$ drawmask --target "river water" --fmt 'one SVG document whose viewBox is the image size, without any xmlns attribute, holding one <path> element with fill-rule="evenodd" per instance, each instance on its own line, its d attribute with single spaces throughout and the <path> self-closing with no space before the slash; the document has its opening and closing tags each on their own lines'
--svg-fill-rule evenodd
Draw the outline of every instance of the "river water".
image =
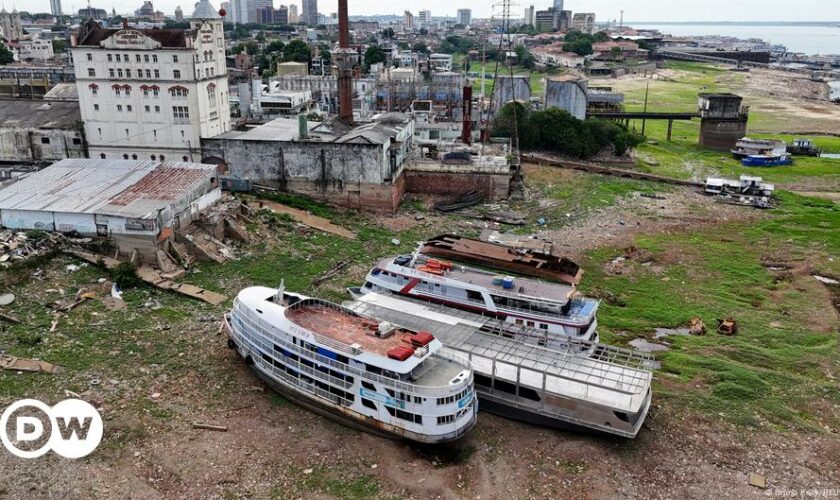
<svg viewBox="0 0 840 500">
<path fill-rule="evenodd" d="M 715 35 L 736 37 L 742 39 L 758 38 L 773 44 L 780 44 L 786 46 L 789 51 L 811 55 L 818 54 L 840 54 L 840 22 L 821 25 L 781 24 L 699 24 L 677 23 L 626 23 L 636 29 L 654 29 L 664 33 L 679 36 L 694 36 Z"/>
</svg>

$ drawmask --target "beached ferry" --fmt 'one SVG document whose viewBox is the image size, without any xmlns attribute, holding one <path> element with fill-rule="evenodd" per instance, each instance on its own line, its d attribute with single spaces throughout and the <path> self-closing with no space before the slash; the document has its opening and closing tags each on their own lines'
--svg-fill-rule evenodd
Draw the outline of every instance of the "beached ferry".
<svg viewBox="0 0 840 500">
<path fill-rule="evenodd" d="M 359 289 L 360 293 L 377 292 L 389 292 L 410 297 L 418 298 L 456 308 L 493 316 L 510 323 L 533 328 L 551 335 L 563 335 L 591 342 L 598 342 L 596 314 L 600 301 L 579 296 L 574 287 L 526 278 L 495 275 L 491 272 L 437 259 L 416 252 L 412 254 L 382 259 L 367 275 L 365 284 Z"/>
<path fill-rule="evenodd" d="M 412 331 L 364 316 L 330 302 L 286 292 L 282 286 L 278 289 L 259 287 L 246 288 L 239 293 L 231 311 L 224 317 L 230 344 L 267 384 L 301 406 L 348 425 L 382 435 L 423 443 L 441 443 L 457 440 L 475 425 L 477 410 L 473 371 L 468 360 L 442 345 L 440 341 L 428 332 Z"/>
</svg>

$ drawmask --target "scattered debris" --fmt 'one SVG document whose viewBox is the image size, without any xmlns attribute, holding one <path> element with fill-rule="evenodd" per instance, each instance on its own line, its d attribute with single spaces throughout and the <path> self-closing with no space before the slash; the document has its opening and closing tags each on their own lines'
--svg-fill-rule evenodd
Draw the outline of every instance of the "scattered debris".
<svg viewBox="0 0 840 500">
<path fill-rule="evenodd" d="M 724 319 L 717 319 L 718 325 L 717 332 L 724 335 L 733 335 L 737 334 L 738 330 L 738 326 L 737 321 L 732 318 L 728 318 Z"/>
<path fill-rule="evenodd" d="M 665 338 L 671 336 L 687 336 L 691 333 L 688 328 L 678 328 L 674 329 L 668 328 L 656 328 L 654 334 L 653 334 L 655 339 L 660 339 Z"/>
<path fill-rule="evenodd" d="M 14 262 L 28 259 L 37 256 L 44 255 L 51 251 L 64 239 L 60 234 L 35 231 L 29 232 L 5 230 L 0 232 L 0 266 L 5 267 L 11 266 Z"/>
<path fill-rule="evenodd" d="M 478 191 L 468 191 L 457 196 L 446 200 L 440 201 L 434 204 L 435 210 L 442 212 L 451 212 L 470 207 L 480 204 L 484 200 L 484 195 Z"/>
<path fill-rule="evenodd" d="M 400 240 L 395 238 L 391 240 L 391 243 L 396 246 L 400 244 Z"/>
<path fill-rule="evenodd" d="M 689 323 L 689 333 L 693 335 L 706 335 L 706 328 L 700 317 L 693 317 Z"/>
<path fill-rule="evenodd" d="M 817 280 L 824 284 L 829 285 L 836 285 L 840 284 L 840 282 L 836 279 L 824 276 L 814 274 L 813 277 Z"/>
<path fill-rule="evenodd" d="M 226 301 L 228 298 L 220 294 L 197 287 L 193 285 L 177 283 L 163 277 L 159 271 L 147 266 L 141 266 L 138 270 L 138 277 L 145 282 L 163 290 L 171 290 L 193 298 L 201 300 L 213 305 L 218 305 Z M 103 265 L 108 269 L 112 269 L 121 263 L 118 259 L 83 252 L 75 250 L 67 250 L 66 252 L 88 262 L 99 265 Z"/>
<path fill-rule="evenodd" d="M 8 370 L 34 372 L 57 373 L 61 371 L 61 367 L 39 360 L 19 358 L 12 356 L 0 355 L 0 369 Z"/>
<path fill-rule="evenodd" d="M 1 312 L 0 313 L 0 320 L 3 320 L 13 324 L 19 324 L 20 320 L 17 318 L 11 315 Z"/>
<path fill-rule="evenodd" d="M 767 484 L 765 476 L 755 473 L 749 473 L 749 485 L 762 489 L 767 489 Z"/>
<path fill-rule="evenodd" d="M 197 422 L 193 422 L 191 426 L 195 429 L 211 430 L 213 431 L 226 432 L 229 428 L 226 426 L 222 426 Z"/>
<path fill-rule="evenodd" d="M 115 281 L 112 285 L 111 290 L 111 297 L 116 300 L 123 300 L 122 297 L 122 292 L 116 282 Z"/>
<path fill-rule="evenodd" d="M 73 264 L 67 264 L 69 265 L 65 266 L 65 269 L 70 272 L 75 272 L 79 270 L 80 268 L 80 266 Z"/>
<path fill-rule="evenodd" d="M 15 300 L 15 295 L 10 293 L 8 293 L 0 295 L 0 306 L 6 306 L 12 304 Z"/>
<path fill-rule="evenodd" d="M 312 281 L 312 286 L 315 287 L 319 286 L 322 282 L 326 281 L 337 275 L 339 273 L 351 263 L 351 260 L 347 259 L 347 260 L 340 261 L 334 265 L 331 269 L 315 278 Z"/>
</svg>

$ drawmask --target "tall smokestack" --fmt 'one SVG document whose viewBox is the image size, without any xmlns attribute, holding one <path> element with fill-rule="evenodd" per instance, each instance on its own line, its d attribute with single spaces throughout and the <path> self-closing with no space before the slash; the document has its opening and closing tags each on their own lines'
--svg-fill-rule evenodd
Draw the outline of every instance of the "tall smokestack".
<svg viewBox="0 0 840 500">
<path fill-rule="evenodd" d="M 352 72 L 354 56 L 349 47 L 349 21 L 347 0 L 338 0 L 339 49 L 333 58 L 336 62 L 338 70 L 339 115 L 342 121 L 349 123 L 353 123 L 352 92 Z"/>
<path fill-rule="evenodd" d="M 471 144 L 472 134 L 472 87 L 468 82 L 463 88 L 463 120 L 461 140 L 465 144 Z"/>
</svg>

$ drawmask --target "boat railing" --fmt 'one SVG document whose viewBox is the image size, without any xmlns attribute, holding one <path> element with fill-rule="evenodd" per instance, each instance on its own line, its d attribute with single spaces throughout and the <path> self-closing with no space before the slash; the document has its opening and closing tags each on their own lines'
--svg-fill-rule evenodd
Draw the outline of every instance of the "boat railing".
<svg viewBox="0 0 840 500">
<path fill-rule="evenodd" d="M 408 392 L 429 397 L 447 396 L 467 385 L 472 384 L 473 376 L 470 361 L 465 357 L 459 356 L 451 351 L 441 352 L 443 349 L 435 353 L 435 355 L 459 364 L 470 371 L 470 376 L 464 383 L 453 386 L 425 386 L 414 384 L 375 374 L 351 365 L 340 362 L 312 351 L 304 350 L 299 346 L 287 341 L 273 333 L 271 325 L 262 318 L 240 304 L 235 304 L 240 320 L 244 322 L 246 327 L 253 329 L 266 338 L 288 350 L 297 354 L 307 356 L 322 365 L 330 366 L 365 379 L 378 382 L 384 385 L 404 392 Z M 274 347 L 266 345 L 264 349 L 271 351 Z"/>
</svg>

